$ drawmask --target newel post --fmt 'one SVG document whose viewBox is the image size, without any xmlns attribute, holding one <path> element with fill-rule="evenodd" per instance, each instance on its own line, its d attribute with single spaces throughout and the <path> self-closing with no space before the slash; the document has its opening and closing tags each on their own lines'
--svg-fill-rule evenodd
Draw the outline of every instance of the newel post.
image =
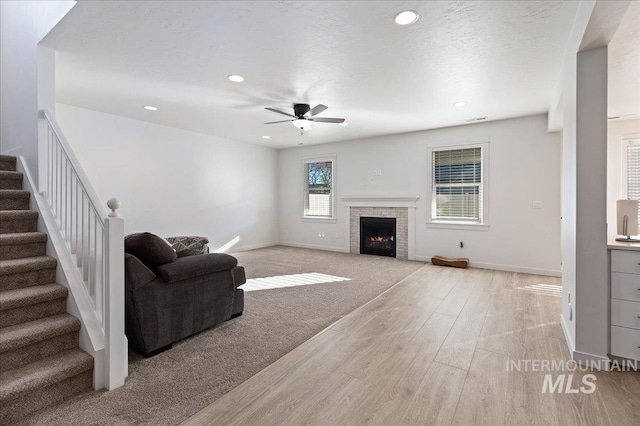
<svg viewBox="0 0 640 426">
<path fill-rule="evenodd" d="M 124 307 L 125 303 L 124 288 L 124 221 L 116 211 L 121 205 L 119 200 L 112 198 L 106 203 L 111 211 L 105 221 L 105 256 L 106 276 L 104 324 L 105 330 L 105 365 L 108 391 L 124 385 L 124 380 L 128 373 L 126 336 L 124 332 L 125 324 L 125 316 Z"/>
</svg>

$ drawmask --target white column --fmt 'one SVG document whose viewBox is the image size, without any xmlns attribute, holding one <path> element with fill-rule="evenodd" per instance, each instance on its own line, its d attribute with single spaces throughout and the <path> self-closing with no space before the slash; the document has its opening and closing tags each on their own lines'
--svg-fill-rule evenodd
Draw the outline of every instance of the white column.
<svg viewBox="0 0 640 426">
<path fill-rule="evenodd" d="M 607 238 L 606 218 L 607 156 L 607 46 L 584 51 L 577 53 L 576 156 L 576 243 L 575 340 L 576 360 L 584 360 L 606 358 L 608 352 L 609 316 Z"/>
</svg>

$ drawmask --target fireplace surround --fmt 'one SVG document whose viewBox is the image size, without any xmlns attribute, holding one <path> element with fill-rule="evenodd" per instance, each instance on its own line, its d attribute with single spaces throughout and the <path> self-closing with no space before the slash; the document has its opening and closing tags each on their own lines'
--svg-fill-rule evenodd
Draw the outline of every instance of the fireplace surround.
<svg viewBox="0 0 640 426">
<path fill-rule="evenodd" d="M 340 201 L 346 218 L 344 231 L 347 236 L 345 251 L 356 254 L 360 254 L 360 217 L 369 217 L 396 218 L 396 232 L 395 239 L 396 259 L 415 260 L 415 231 L 416 205 L 419 195 L 347 195 L 341 197 Z"/>
</svg>

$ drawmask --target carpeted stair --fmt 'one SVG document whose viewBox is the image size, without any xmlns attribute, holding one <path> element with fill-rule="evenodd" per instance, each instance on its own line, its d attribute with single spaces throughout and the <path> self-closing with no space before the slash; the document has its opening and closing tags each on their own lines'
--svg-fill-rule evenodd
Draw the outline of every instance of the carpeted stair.
<svg viewBox="0 0 640 426">
<path fill-rule="evenodd" d="M 16 157 L 0 155 L 0 425 L 23 419 L 35 411 L 91 388 L 92 382 L 93 358 L 78 348 L 80 324 L 78 319 L 67 313 L 66 305 L 68 290 L 56 282 L 57 260 L 46 255 L 47 234 L 37 231 L 38 212 L 29 210 L 30 192 L 22 190 L 23 174 L 16 172 Z"/>
</svg>

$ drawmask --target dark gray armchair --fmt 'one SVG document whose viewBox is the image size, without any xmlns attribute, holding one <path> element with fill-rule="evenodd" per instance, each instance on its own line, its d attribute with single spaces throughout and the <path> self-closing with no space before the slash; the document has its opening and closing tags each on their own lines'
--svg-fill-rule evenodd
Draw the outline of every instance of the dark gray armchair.
<svg viewBox="0 0 640 426">
<path fill-rule="evenodd" d="M 242 314 L 244 305 L 243 290 L 236 288 L 246 282 L 244 268 L 237 265 L 237 261 L 234 257 L 224 254 L 205 254 L 177 258 L 164 248 L 149 235 L 158 238 L 152 234 L 138 234 L 142 241 L 125 239 L 125 290 L 126 316 L 125 329 L 130 345 L 147 356 L 151 356 L 170 348 L 173 343 Z M 146 244 L 148 251 L 140 254 Z M 145 263 L 134 254 L 139 253 Z"/>
</svg>

